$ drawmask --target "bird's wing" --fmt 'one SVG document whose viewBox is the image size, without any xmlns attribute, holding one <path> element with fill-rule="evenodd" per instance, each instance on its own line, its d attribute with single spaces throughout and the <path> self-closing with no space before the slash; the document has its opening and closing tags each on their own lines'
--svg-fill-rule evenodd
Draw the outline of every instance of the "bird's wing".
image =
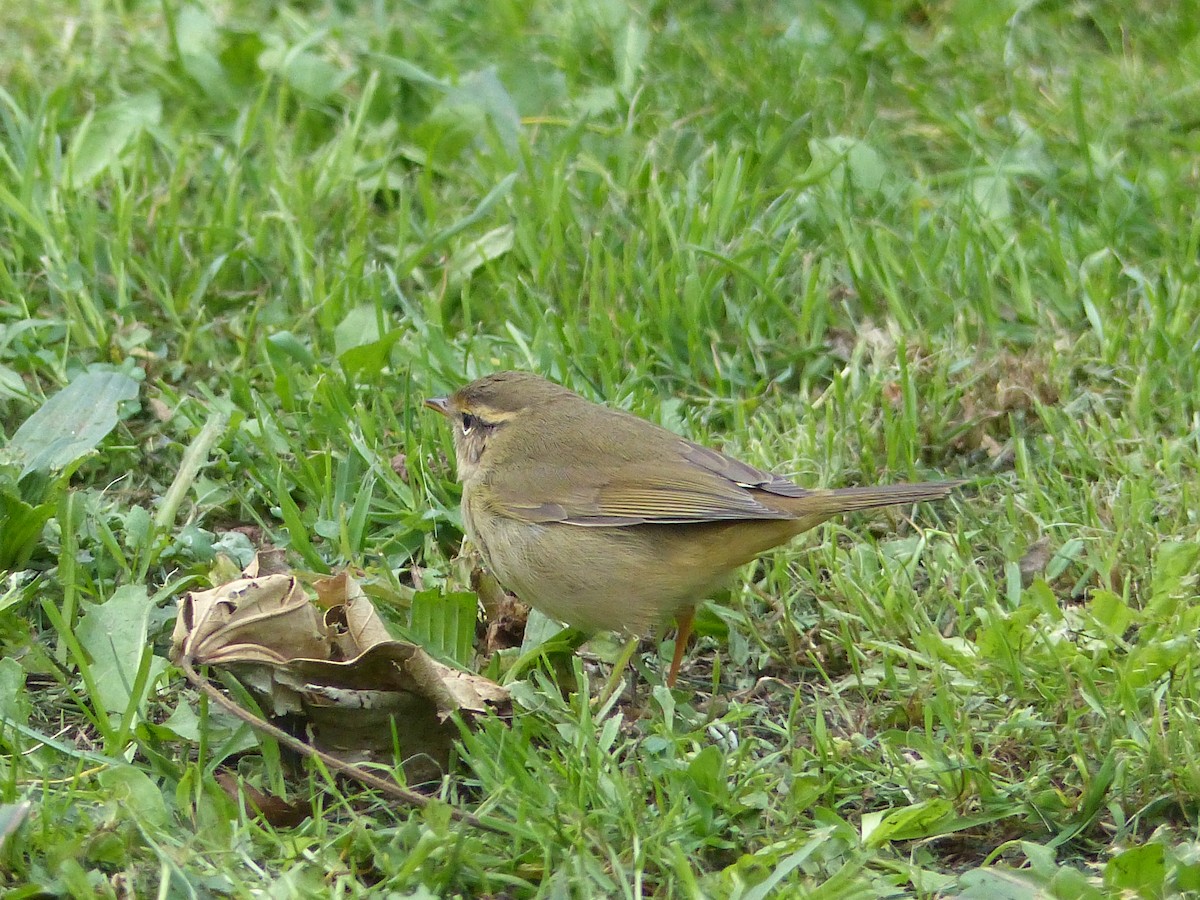
<svg viewBox="0 0 1200 900">
<path fill-rule="evenodd" d="M 793 517 L 787 510 L 762 503 L 763 493 L 794 497 L 810 493 L 786 479 L 762 471 L 709 448 L 676 437 L 656 458 L 628 460 L 604 473 L 573 471 L 570 484 L 565 473 L 544 466 L 524 482 L 525 497 L 506 496 L 502 490 L 493 493 L 497 513 L 534 524 L 555 522 L 585 526 L 613 526 L 647 524 L 676 524 L 740 520 L 786 519 Z"/>
</svg>

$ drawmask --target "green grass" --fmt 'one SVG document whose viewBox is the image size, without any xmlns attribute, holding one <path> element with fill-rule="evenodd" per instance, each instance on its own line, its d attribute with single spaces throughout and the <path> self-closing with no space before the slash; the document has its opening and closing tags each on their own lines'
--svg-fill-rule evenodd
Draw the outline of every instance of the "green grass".
<svg viewBox="0 0 1200 900">
<path fill-rule="evenodd" d="M 0 9 L 0 435 L 0 884 L 8 896 L 434 896 L 1159 896 L 1199 889 L 1200 597 L 1200 215 L 1196 100 L 1200 93 L 1200 6 L 1180 4 L 589 3 L 191 3 L 32 0 Z M 433 793 L 517 827 L 505 837 L 448 822 L 442 806 L 415 813 L 287 762 L 203 702 L 166 661 L 176 596 L 229 577 L 257 541 L 286 548 L 295 568 L 323 572 L 354 567 L 400 623 L 414 588 L 467 589 L 449 435 L 418 400 L 502 367 L 528 368 L 810 485 L 947 477 L 972 481 L 953 501 L 905 515 L 833 522 L 748 568 L 704 615 L 678 691 L 661 687 L 662 649 L 639 660 L 639 702 L 588 708 L 607 674 L 604 647 L 514 682 L 515 714 L 463 734 L 458 764 Z M 64 469 L 22 477 L 19 425 L 88 369 L 124 373 L 137 390 L 98 449 Z M 225 768 L 258 788 L 316 802 L 320 814 L 293 828 L 274 828 L 214 781 Z M 201 466 L 176 478 L 190 447 Z"/>
</svg>

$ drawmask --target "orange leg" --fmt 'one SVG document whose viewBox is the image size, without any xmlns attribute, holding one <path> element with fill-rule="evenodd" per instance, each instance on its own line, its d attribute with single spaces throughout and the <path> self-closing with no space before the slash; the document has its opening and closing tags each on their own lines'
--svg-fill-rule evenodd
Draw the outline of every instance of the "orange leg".
<svg viewBox="0 0 1200 900">
<path fill-rule="evenodd" d="M 676 615 L 677 633 L 673 658 L 666 680 L 667 687 L 674 688 L 677 676 L 692 628 L 694 616 L 694 609 L 688 609 Z"/>
</svg>

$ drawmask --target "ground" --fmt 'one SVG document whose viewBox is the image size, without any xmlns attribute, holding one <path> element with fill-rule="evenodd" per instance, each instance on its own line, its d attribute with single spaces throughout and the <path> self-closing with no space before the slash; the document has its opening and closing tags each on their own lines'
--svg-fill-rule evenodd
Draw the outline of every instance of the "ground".
<svg viewBox="0 0 1200 900">
<path fill-rule="evenodd" d="M 229 2 L 33 0 L 0 8 L 0 844 L 0 884 L 8 896 L 716 896 L 1162 896 L 1200 889 L 1196 574 L 1200 567 L 1199 169 L 1200 8 L 1195 4 L 852 3 Z M 520 611 L 477 631 L 448 430 L 420 401 L 499 368 L 529 369 L 811 487 L 954 477 L 967 482 L 948 502 L 831 522 L 746 568 L 703 612 L 677 689 L 662 686 L 669 632 L 638 653 L 624 693 L 596 703 L 616 650 L 611 636 L 519 664 Z M 452 765 L 419 812 L 289 757 L 212 708 L 168 659 L 178 597 L 219 584 L 269 546 L 300 573 L 353 572 L 396 633 L 509 685 L 514 712 L 464 721 Z M 298 825 L 257 810 L 266 795 L 312 810 Z M 499 835 L 449 818 L 451 806 L 489 817 Z M 524 649 L 553 629 L 533 619 Z"/>
</svg>

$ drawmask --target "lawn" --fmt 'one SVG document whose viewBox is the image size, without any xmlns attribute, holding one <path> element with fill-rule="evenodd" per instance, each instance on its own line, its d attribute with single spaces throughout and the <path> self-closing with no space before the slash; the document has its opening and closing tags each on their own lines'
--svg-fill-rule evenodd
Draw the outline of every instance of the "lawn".
<svg viewBox="0 0 1200 900">
<path fill-rule="evenodd" d="M 1200 117 L 1200 4 L 1169 3 L 617 3 L 98 0 L 30 0 L 0 5 L 0 886 L 6 897 L 1157 897 L 1200 890 Z M 462 525 L 449 429 L 420 401 L 508 367 L 531 370 L 810 487 L 964 478 L 950 501 L 831 521 L 746 568 L 703 611 L 677 687 L 663 685 L 672 633 L 643 644 L 617 696 L 601 697 L 619 642 L 602 634 L 576 650 L 536 615 L 506 650 L 481 620 Z M 170 661 L 178 598 L 223 584 L 270 547 L 304 580 L 349 571 L 394 635 L 507 685 L 513 711 L 456 716 L 454 756 L 442 774 L 409 782 L 431 801 L 419 809 L 292 754 L 223 711 Z M 404 782 L 401 754 L 386 754 L 375 775 Z M 225 672 L 209 676 L 241 705 L 252 700 Z M 385 745 L 407 729 L 404 720 L 381 725 Z"/>
</svg>

